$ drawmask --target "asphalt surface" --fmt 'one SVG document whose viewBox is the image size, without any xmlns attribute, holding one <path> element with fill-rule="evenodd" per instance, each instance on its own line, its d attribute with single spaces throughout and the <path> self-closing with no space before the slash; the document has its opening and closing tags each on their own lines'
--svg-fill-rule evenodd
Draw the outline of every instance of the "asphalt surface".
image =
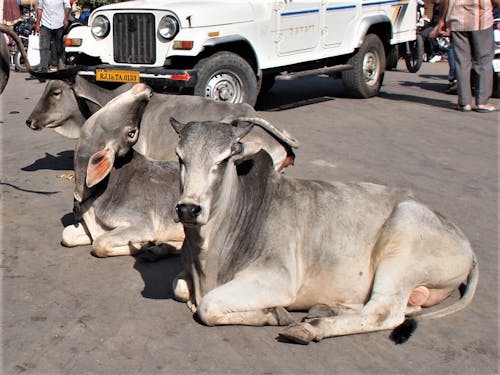
<svg viewBox="0 0 500 375">
<path fill-rule="evenodd" d="M 408 343 L 397 346 L 390 341 L 388 331 L 334 338 L 304 346 L 282 343 L 276 339 L 280 327 L 205 327 L 195 320 L 185 305 L 172 299 L 171 281 L 180 269 L 180 259 L 176 257 L 153 263 L 142 263 L 130 256 L 101 259 L 91 256 L 89 246 L 68 249 L 59 245 L 63 226 L 71 222 L 73 181 L 63 178 L 72 168 L 74 141 L 62 138 L 51 130 L 33 132 L 24 123 L 44 88 L 44 84 L 25 80 L 25 74 L 12 72 L 10 82 L 1 97 L 2 105 L 1 123 L 2 167 L 0 187 L 2 240 L 2 374 L 375 374 L 497 374 L 498 369 L 498 114 L 461 113 L 453 109 L 457 97 L 445 94 L 447 64 L 427 64 L 416 74 L 401 71 L 387 72 L 380 97 L 363 100 L 349 99 L 343 94 L 341 82 L 321 77 L 292 82 L 278 82 L 271 92 L 260 99 L 257 107 L 264 117 L 293 134 L 301 143 L 295 166 L 286 172 L 295 176 L 328 180 L 368 181 L 411 188 L 418 198 L 459 225 L 469 238 L 479 257 L 480 283 L 473 303 L 463 311 L 441 319 L 422 323 Z M 493 104 L 500 108 L 500 100 L 492 100 Z"/>
</svg>

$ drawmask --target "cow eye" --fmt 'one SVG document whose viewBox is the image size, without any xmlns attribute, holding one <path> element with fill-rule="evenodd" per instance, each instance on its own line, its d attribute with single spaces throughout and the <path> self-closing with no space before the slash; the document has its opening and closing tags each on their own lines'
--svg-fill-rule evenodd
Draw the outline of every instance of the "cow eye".
<svg viewBox="0 0 500 375">
<path fill-rule="evenodd" d="M 56 89 L 58 90 L 54 90 L 52 93 L 52 96 L 57 96 L 61 95 L 62 91 L 61 89 Z"/>
<path fill-rule="evenodd" d="M 135 138 L 136 132 L 136 130 L 132 130 L 127 133 L 128 137 L 132 139 Z"/>
</svg>

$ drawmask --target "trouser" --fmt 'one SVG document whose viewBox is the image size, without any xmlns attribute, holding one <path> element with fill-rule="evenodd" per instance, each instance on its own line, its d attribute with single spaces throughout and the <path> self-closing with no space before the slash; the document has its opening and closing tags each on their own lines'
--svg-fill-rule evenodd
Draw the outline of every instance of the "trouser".
<svg viewBox="0 0 500 375">
<path fill-rule="evenodd" d="M 452 82 L 452 81 L 456 80 L 456 67 L 454 51 L 452 46 L 450 45 L 447 49 L 448 62 L 449 66 L 448 81 Z"/>
<path fill-rule="evenodd" d="M 40 69 L 48 69 L 50 57 L 51 57 L 51 48 L 55 50 L 55 57 L 59 65 L 62 61 L 63 53 L 64 53 L 63 42 L 64 27 L 57 29 L 51 29 L 41 25 L 40 32 Z"/>
<path fill-rule="evenodd" d="M 487 29 L 476 31 L 452 31 L 451 36 L 455 55 L 456 73 L 458 93 L 458 105 L 465 105 L 472 104 L 471 71 L 474 71 L 475 95 L 476 105 L 480 105 L 488 103 L 492 90 L 492 80 L 493 76 L 492 69 L 492 61 L 494 56 L 493 31 L 491 27 Z"/>
</svg>

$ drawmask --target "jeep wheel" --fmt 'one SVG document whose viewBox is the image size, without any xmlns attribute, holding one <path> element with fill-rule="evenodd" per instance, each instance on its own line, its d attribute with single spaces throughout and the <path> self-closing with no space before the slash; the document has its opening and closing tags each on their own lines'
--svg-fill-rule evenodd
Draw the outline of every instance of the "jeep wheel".
<svg viewBox="0 0 500 375">
<path fill-rule="evenodd" d="M 232 103 L 247 103 L 254 106 L 257 98 L 257 82 L 254 72 L 248 63 L 242 57 L 230 52 L 219 52 L 211 56 L 199 61 L 194 68 L 198 74 L 198 80 L 194 90 L 194 94 L 200 96 L 212 99 L 218 101 L 222 101 Z"/>
<path fill-rule="evenodd" d="M 384 76 L 386 61 L 383 45 L 378 36 L 374 34 L 368 34 L 358 51 L 348 60 L 348 64 L 352 65 L 353 69 L 342 71 L 342 77 L 347 93 L 353 97 L 366 98 L 377 95 L 380 89 Z"/>
</svg>

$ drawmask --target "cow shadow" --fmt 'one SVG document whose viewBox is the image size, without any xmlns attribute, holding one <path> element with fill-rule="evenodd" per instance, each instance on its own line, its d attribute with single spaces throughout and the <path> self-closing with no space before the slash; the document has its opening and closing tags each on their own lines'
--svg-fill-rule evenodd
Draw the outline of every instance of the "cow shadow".
<svg viewBox="0 0 500 375">
<path fill-rule="evenodd" d="M 44 157 L 38 159 L 29 165 L 20 169 L 26 171 L 49 170 L 73 170 L 73 165 L 74 151 L 72 150 L 58 152 L 55 156 L 46 152 Z"/>
<path fill-rule="evenodd" d="M 258 111 L 280 111 L 314 104 L 327 101 L 335 100 L 336 97 L 341 98 L 346 96 L 342 80 L 338 79 L 334 79 L 328 76 L 316 76 L 291 80 L 277 80 L 271 89 L 266 93 L 261 93 L 258 98 L 255 108 Z"/>
<path fill-rule="evenodd" d="M 181 258 L 180 255 L 172 255 L 171 257 L 153 262 L 146 261 L 140 257 L 135 257 L 134 269 L 140 273 L 144 283 L 144 288 L 141 294 L 144 298 L 153 299 L 173 299 L 174 296 L 172 288 L 172 284 L 174 279 L 182 270 Z"/>
</svg>

